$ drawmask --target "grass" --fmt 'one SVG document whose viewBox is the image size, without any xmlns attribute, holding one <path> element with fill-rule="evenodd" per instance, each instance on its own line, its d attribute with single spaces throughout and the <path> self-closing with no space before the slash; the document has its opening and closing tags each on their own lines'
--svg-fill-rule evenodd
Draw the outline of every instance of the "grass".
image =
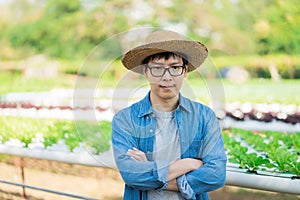
<svg viewBox="0 0 300 200">
<path fill-rule="evenodd" d="M 216 98 L 226 102 L 232 102 L 237 101 L 242 102 L 265 103 L 300 104 L 300 79 L 283 79 L 277 82 L 275 82 L 269 79 L 251 79 L 242 83 L 235 83 L 228 80 L 214 79 L 216 80 L 204 79 L 200 78 L 194 79 L 189 78 L 185 83 L 183 87 L 183 94 L 186 96 L 196 96 L 198 100 L 207 103 Z M 65 75 L 61 74 L 54 78 L 45 79 L 37 78 L 26 79 L 20 75 L 22 74 L 2 71 L 0 74 L 0 96 L 12 92 L 26 92 L 49 91 L 49 90 L 62 88 L 69 89 L 74 89 L 79 82 L 80 87 L 97 88 L 99 89 L 104 88 L 129 87 L 135 88 L 144 87 L 147 85 L 147 81 L 141 77 L 130 78 L 119 76 L 119 78 L 113 78 L 109 75 L 104 75 L 99 78 L 80 77 L 80 79 L 75 75 Z"/>
<path fill-rule="evenodd" d="M 221 101 L 225 100 L 225 102 L 234 102 L 236 101 L 241 102 L 264 103 L 296 104 L 300 105 L 300 79 L 283 79 L 277 82 L 275 82 L 269 79 L 251 79 L 245 82 L 241 83 L 235 83 L 228 80 L 223 79 L 215 80 L 205 80 L 189 80 L 187 85 L 190 85 L 193 90 L 194 94 L 199 100 L 207 103 L 211 101 L 211 99 L 220 99 Z"/>
<path fill-rule="evenodd" d="M 60 75 L 55 78 L 47 78 L 49 79 L 41 78 L 27 78 L 23 77 L 20 73 L 16 72 L 0 71 L 0 95 L 12 92 L 26 92 L 47 91 L 57 88 L 73 88 L 74 86 L 74 78 L 69 76 L 64 75 Z"/>
<path fill-rule="evenodd" d="M 273 103 L 275 102 L 283 104 L 300 104 L 300 98 L 299 94 L 300 90 L 300 80 L 282 80 L 278 82 L 274 82 L 268 79 L 252 79 L 247 82 L 240 84 L 233 83 L 228 81 L 224 81 L 224 92 L 225 90 L 226 101 L 230 102 L 235 101 L 247 102 L 266 103 Z"/>
</svg>

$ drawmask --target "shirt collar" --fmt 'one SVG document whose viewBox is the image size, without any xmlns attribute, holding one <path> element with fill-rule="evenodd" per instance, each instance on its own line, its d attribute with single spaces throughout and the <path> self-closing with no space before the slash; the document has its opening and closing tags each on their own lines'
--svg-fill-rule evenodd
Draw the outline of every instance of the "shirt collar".
<svg viewBox="0 0 300 200">
<path fill-rule="evenodd" d="M 179 95 L 179 107 L 183 110 L 187 111 L 188 112 L 192 112 L 190 101 L 190 100 L 186 98 L 180 94 Z"/>
<path fill-rule="evenodd" d="M 140 108 L 138 117 L 143 117 L 145 116 L 153 113 L 153 109 L 150 102 L 150 90 L 147 95 L 141 100 L 140 104 Z M 179 95 L 179 104 L 177 109 L 180 108 L 182 110 L 189 112 L 191 112 L 191 109 L 190 104 L 188 99 L 184 97 L 180 94 Z"/>
</svg>

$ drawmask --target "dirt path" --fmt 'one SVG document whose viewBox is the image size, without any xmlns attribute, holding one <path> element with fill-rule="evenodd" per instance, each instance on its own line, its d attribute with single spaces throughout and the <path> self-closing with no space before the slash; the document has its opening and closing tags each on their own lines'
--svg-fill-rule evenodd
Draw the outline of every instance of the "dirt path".
<svg viewBox="0 0 300 200">
<path fill-rule="evenodd" d="M 45 161 L 29 159 L 25 159 L 26 164 L 25 171 L 25 180 L 27 185 L 68 193 L 85 196 L 87 197 L 101 199 L 121 199 L 123 192 L 123 183 L 120 176 L 116 170 L 104 168 L 98 168 L 74 165 Z M 12 163 L 0 163 L 0 180 L 22 183 L 21 172 L 19 165 L 19 161 L 17 158 L 17 166 L 12 165 Z M 0 199 L 21 199 L 20 194 L 22 194 L 22 188 L 6 184 L 0 183 Z M 26 194 L 30 197 L 27 199 L 36 199 L 51 200 L 55 199 L 58 200 L 75 199 L 59 195 L 55 195 L 31 189 L 26 189 Z"/>
</svg>

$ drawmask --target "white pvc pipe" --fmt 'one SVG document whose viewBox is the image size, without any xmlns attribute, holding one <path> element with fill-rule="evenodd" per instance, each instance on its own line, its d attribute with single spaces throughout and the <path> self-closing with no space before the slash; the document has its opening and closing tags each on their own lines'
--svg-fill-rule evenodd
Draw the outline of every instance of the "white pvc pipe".
<svg viewBox="0 0 300 200">
<path fill-rule="evenodd" d="M 294 179 L 274 176 L 264 175 L 260 175 L 248 173 L 237 171 L 232 171 L 227 169 L 226 174 L 226 185 L 242 187 L 254 189 L 264 190 L 269 191 L 285 193 L 300 195 L 300 179 Z"/>
<path fill-rule="evenodd" d="M 116 165 L 113 158 L 113 154 L 111 150 L 110 150 L 99 155 L 95 155 L 90 153 L 87 151 L 80 152 L 76 153 L 68 152 L 53 151 L 40 149 L 32 149 L 13 147 L 1 144 L 0 145 L 0 153 L 5 154 L 31 158 L 42 159 L 61 162 L 67 163 L 85 165 L 90 166 L 103 167 L 114 168 L 117 166 Z"/>
<path fill-rule="evenodd" d="M 115 162 L 113 158 L 113 154 L 111 149 L 108 151 L 99 155 L 94 155 L 86 151 L 76 153 L 66 152 L 53 151 L 41 149 L 31 149 L 15 147 L 10 146 L 6 145 L 0 144 L 0 153 L 5 154 L 26 157 L 49 160 L 67 163 L 84 165 L 97 167 L 101 167 L 116 168 Z M 260 175 L 248 173 L 245 172 L 246 170 L 239 169 L 235 164 L 228 163 L 227 168 L 226 177 L 226 185 L 242 187 L 256 189 L 300 195 L 300 179 L 292 179 L 288 177 L 283 177 L 264 175 Z"/>
<path fill-rule="evenodd" d="M 300 123 L 295 124 L 295 125 L 276 120 L 274 120 L 271 122 L 265 122 L 253 120 L 249 120 L 239 121 L 233 119 L 229 117 L 225 117 L 225 118 L 223 121 L 223 127 L 221 128 L 237 128 L 249 130 L 254 131 L 271 131 L 290 132 L 298 132 L 300 129 Z"/>
</svg>

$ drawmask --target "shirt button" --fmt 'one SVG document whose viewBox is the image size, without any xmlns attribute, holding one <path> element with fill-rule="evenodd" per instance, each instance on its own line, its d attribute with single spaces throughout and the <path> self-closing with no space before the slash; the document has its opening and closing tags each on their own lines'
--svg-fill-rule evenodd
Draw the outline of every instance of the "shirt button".
<svg viewBox="0 0 300 200">
<path fill-rule="evenodd" d="M 153 129 L 148 130 L 150 131 L 151 134 L 153 131 Z"/>
</svg>

